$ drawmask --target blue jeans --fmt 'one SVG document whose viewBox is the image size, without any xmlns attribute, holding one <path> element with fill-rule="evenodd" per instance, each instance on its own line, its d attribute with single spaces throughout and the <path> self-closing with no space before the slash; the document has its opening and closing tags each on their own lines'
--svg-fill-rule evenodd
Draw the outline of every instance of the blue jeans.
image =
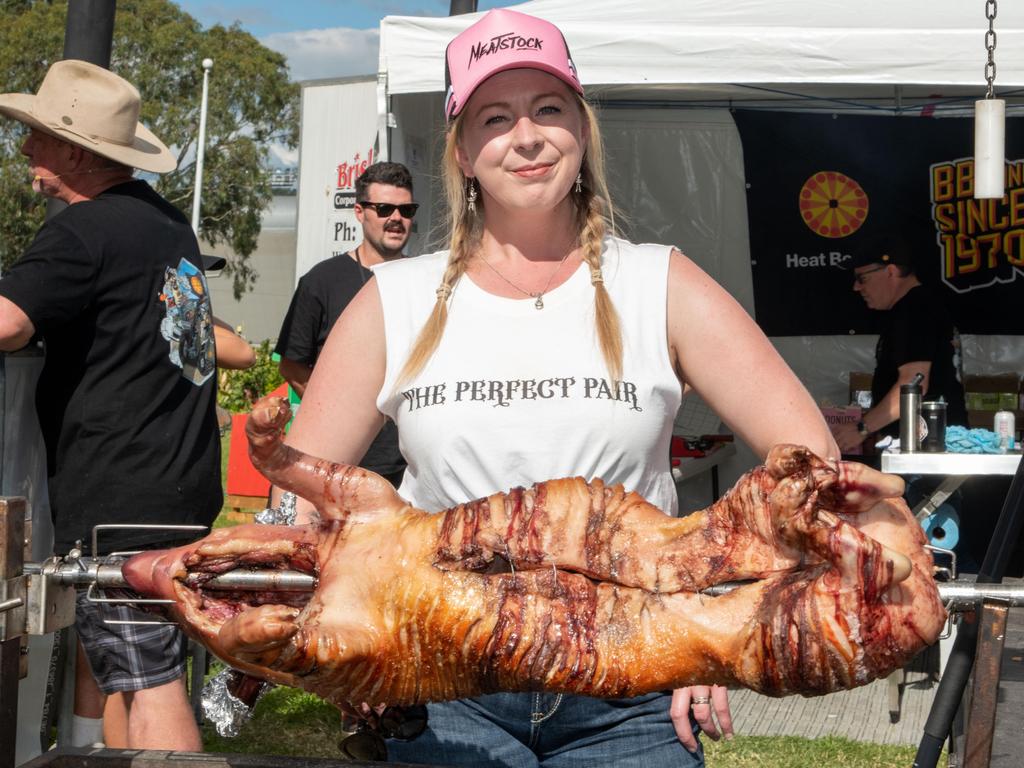
<svg viewBox="0 0 1024 768">
<path fill-rule="evenodd" d="M 656 693 L 629 699 L 598 699 L 569 695 L 522 693 L 501 693 L 470 699 L 428 705 L 429 721 L 426 732 L 410 742 L 387 740 L 389 761 L 458 766 L 494 766 L 505 768 L 596 768 L 603 766 L 626 768 L 700 768 L 705 765 L 702 748 L 692 755 L 677 739 L 669 714 L 671 694 Z M 695 734 L 699 730 L 690 718 Z"/>
</svg>

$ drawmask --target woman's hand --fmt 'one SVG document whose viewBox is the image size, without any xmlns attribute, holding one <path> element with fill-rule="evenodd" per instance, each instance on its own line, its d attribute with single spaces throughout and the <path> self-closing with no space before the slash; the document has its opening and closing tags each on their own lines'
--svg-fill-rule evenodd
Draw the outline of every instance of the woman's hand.
<svg viewBox="0 0 1024 768">
<path fill-rule="evenodd" d="M 670 713 L 679 741 L 691 752 L 696 752 L 698 747 L 696 738 L 691 727 L 690 711 L 702 731 L 715 741 L 723 736 L 727 739 L 732 739 L 734 735 L 727 689 L 723 686 L 716 685 L 710 686 L 696 685 L 674 690 Z"/>
</svg>

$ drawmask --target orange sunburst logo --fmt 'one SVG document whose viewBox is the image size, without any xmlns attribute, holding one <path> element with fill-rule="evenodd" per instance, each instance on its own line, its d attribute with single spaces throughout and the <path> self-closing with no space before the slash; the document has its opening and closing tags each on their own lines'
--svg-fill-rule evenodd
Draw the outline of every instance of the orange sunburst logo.
<svg viewBox="0 0 1024 768">
<path fill-rule="evenodd" d="M 869 206 L 868 196 L 858 183 L 844 174 L 833 171 L 819 171 L 807 179 L 799 192 L 799 205 L 802 219 L 807 226 L 818 235 L 829 238 L 840 238 L 848 236 L 860 228 L 867 218 Z"/>
</svg>

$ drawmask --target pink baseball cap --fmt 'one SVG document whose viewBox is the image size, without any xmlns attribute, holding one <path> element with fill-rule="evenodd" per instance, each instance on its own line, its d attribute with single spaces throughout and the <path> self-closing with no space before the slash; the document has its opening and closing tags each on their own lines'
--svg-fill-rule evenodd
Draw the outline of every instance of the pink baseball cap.
<svg viewBox="0 0 1024 768">
<path fill-rule="evenodd" d="M 556 26 L 542 19 L 507 9 L 494 9 L 454 38 L 446 48 L 446 77 L 445 117 L 449 120 L 458 115 L 479 85 L 492 75 L 509 69 L 524 68 L 538 69 L 559 78 L 582 95 L 583 91 L 563 35 Z"/>
</svg>

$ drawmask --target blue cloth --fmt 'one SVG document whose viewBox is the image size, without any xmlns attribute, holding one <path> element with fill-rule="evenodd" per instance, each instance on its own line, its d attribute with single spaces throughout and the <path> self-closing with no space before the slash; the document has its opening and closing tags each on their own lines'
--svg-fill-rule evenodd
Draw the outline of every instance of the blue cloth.
<svg viewBox="0 0 1024 768">
<path fill-rule="evenodd" d="M 568 695 L 521 693 L 501 693 L 469 699 L 428 705 L 429 721 L 425 733 L 409 742 L 387 741 L 388 759 L 399 762 L 507 768 L 661 768 L 700 768 L 705 765 L 702 748 L 693 755 L 678 741 L 669 714 L 671 693 L 656 693 L 629 699 L 598 699 Z M 699 730 L 691 718 L 695 733 Z"/>
<path fill-rule="evenodd" d="M 957 453 L 980 454 L 997 454 L 1002 452 L 999 446 L 999 439 L 995 432 L 981 428 L 969 429 L 956 425 L 951 425 L 946 428 L 945 438 L 947 451 Z"/>
</svg>

